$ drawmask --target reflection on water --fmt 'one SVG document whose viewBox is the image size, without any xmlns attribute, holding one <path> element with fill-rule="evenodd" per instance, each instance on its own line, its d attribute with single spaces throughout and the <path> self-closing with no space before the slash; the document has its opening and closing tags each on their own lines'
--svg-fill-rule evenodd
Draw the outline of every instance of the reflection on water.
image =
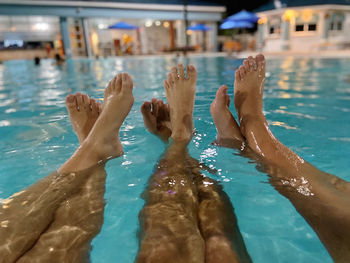
<svg viewBox="0 0 350 263">
<path fill-rule="evenodd" d="M 233 95 L 234 72 L 242 61 L 229 58 L 207 58 L 203 57 L 177 58 L 170 57 L 162 58 L 121 59 L 111 58 L 94 60 L 82 59 L 67 61 L 66 65 L 58 67 L 50 60 L 42 60 L 40 67 L 34 67 L 32 61 L 11 61 L 0 65 L 0 149 L 2 153 L 0 161 L 0 198 L 4 199 L 26 187 L 56 169 L 73 153 L 78 144 L 69 122 L 65 108 L 65 96 L 80 91 L 102 100 L 104 88 L 117 72 L 126 71 L 133 75 L 135 103 L 121 130 L 120 136 L 125 152 L 124 156 L 107 164 L 108 173 L 105 198 L 108 204 L 102 233 L 93 242 L 92 262 L 97 262 L 102 256 L 107 263 L 116 261 L 114 251 L 117 246 L 120 262 L 132 262 L 137 249 L 137 215 L 143 204 L 139 197 L 164 147 L 162 143 L 145 131 L 140 110 L 141 103 L 154 97 L 164 99 L 163 81 L 173 66 L 179 63 L 193 63 L 198 69 L 198 80 L 194 116 L 196 133 L 189 147 L 190 155 L 203 162 L 210 168 L 218 171 L 216 179 L 221 181 L 234 204 L 244 238 L 255 262 L 274 262 L 271 257 L 287 262 L 297 261 L 317 262 L 320 257 L 326 262 L 332 262 L 313 232 L 288 203 L 270 188 L 264 175 L 256 171 L 255 166 L 229 149 L 211 145 L 217 134 L 209 112 L 209 106 L 219 86 L 225 84 L 229 87 L 228 94 Z M 268 61 L 264 98 L 264 110 L 273 133 L 284 143 L 319 168 L 348 180 L 350 143 L 349 135 L 350 127 L 349 103 L 350 93 L 349 84 L 344 81 L 350 73 L 350 62 L 342 59 L 301 59 L 290 57 Z M 293 245 L 306 238 L 310 241 L 308 247 Z M 236 116 L 232 102 L 230 108 Z M 304 188 L 302 193 L 309 193 Z"/>
</svg>

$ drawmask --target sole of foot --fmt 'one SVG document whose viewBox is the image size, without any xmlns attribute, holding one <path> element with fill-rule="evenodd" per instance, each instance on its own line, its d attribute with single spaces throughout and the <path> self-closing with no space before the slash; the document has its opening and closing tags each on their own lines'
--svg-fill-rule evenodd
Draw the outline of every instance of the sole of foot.
<svg viewBox="0 0 350 263">
<path fill-rule="evenodd" d="M 95 99 L 90 99 L 88 95 L 80 93 L 72 94 L 66 97 L 66 107 L 68 111 L 70 120 L 74 130 L 78 137 L 80 143 L 82 143 L 88 135 L 100 114 L 102 110 L 102 105 L 94 100 Z"/>
<path fill-rule="evenodd" d="M 153 98 L 151 102 L 144 102 L 141 107 L 141 112 L 143 116 L 144 124 L 147 130 L 157 136 L 162 140 L 167 141 L 171 134 L 170 112 L 168 106 L 162 100 L 158 100 Z"/>
<path fill-rule="evenodd" d="M 224 140 L 229 140 L 231 139 L 243 141 L 243 136 L 242 136 L 238 125 L 234 118 L 229 109 L 230 101 L 231 101 L 229 95 L 227 94 L 228 86 L 221 86 L 217 91 L 216 96 L 212 103 L 210 107 L 210 111 L 217 130 L 217 141 Z"/>
</svg>

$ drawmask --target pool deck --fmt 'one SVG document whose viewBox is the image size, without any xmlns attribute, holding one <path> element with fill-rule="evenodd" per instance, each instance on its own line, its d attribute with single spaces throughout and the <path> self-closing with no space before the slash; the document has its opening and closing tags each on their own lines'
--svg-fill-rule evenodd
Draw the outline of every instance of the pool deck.
<svg viewBox="0 0 350 263">
<path fill-rule="evenodd" d="M 262 52 L 265 56 L 268 59 L 288 57 L 303 58 L 350 58 L 350 49 L 346 50 L 328 50 L 322 51 L 300 52 L 292 52 L 288 51 L 282 52 Z M 229 57 L 241 59 L 245 58 L 249 56 L 255 56 L 261 52 L 257 51 L 244 51 L 237 54 L 233 54 L 229 55 L 228 53 L 224 52 L 189 52 L 188 55 L 190 57 Z M 155 58 L 163 57 L 170 58 L 181 57 L 184 55 L 181 53 L 169 53 L 165 54 L 143 55 L 126 56 L 122 56 L 118 58 L 131 58 L 135 59 L 150 58 L 154 57 Z"/>
<path fill-rule="evenodd" d="M 268 58 L 275 58 L 288 57 L 293 56 L 291 57 L 306 58 L 350 58 L 350 49 L 346 50 L 327 50 L 321 51 L 317 50 L 309 52 L 293 52 L 289 51 L 279 52 L 263 52 L 264 55 Z M 254 51 L 252 52 L 248 52 L 244 51 L 246 52 L 242 52 L 236 57 L 240 58 L 244 58 L 251 55 L 253 56 L 259 53 L 259 52 Z"/>
<path fill-rule="evenodd" d="M 228 57 L 240 59 L 246 58 L 249 56 L 255 56 L 260 53 L 263 53 L 267 59 L 282 58 L 286 57 L 303 58 L 350 58 L 350 49 L 346 50 L 325 50 L 323 51 L 317 50 L 309 52 L 293 52 L 289 51 L 279 52 L 270 52 L 248 51 L 243 51 L 238 53 L 233 53 L 230 55 L 225 52 L 189 52 L 187 57 Z M 108 58 L 128 58 L 135 59 L 158 58 L 168 58 L 183 57 L 183 53 L 165 53 L 163 54 L 142 55 L 122 56 L 111 56 Z M 74 59 L 87 59 L 87 57 L 74 57 Z M 10 60 L 16 60 L 16 58 L 11 58 Z M 1 65 L 1 59 L 0 62 Z"/>
</svg>

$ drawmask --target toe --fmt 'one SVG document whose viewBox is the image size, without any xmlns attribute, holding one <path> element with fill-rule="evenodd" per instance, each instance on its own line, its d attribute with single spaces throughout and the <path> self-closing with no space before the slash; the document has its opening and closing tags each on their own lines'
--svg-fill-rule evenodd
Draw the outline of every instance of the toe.
<svg viewBox="0 0 350 263">
<path fill-rule="evenodd" d="M 151 110 L 152 104 L 151 102 L 144 102 L 141 106 L 141 111 L 144 121 L 146 129 L 153 133 L 156 132 L 156 119 Z"/>
<path fill-rule="evenodd" d="M 144 102 L 141 106 L 141 113 L 146 116 L 149 116 L 147 115 L 151 114 L 151 106 L 152 106 L 151 102 Z"/>
<path fill-rule="evenodd" d="M 217 91 L 216 96 L 216 100 L 219 104 L 223 106 L 224 105 L 226 105 L 226 101 L 227 87 L 228 86 L 224 85 L 220 87 Z"/>
<path fill-rule="evenodd" d="M 246 72 L 249 72 L 249 61 L 247 58 L 245 61 L 244 59 L 243 65 L 245 69 Z"/>
<path fill-rule="evenodd" d="M 193 80 L 191 81 L 196 81 L 197 76 L 197 72 L 195 67 L 192 65 L 190 65 L 187 67 L 187 71 L 188 79 Z"/>
<path fill-rule="evenodd" d="M 254 62 L 255 62 L 254 58 L 250 56 L 248 60 L 249 66 L 249 70 L 250 72 L 254 70 Z"/>
<path fill-rule="evenodd" d="M 178 72 L 176 67 L 172 67 L 171 72 L 174 78 L 174 81 L 178 79 Z"/>
<path fill-rule="evenodd" d="M 76 99 L 75 95 L 71 94 L 67 96 L 66 99 L 66 106 L 69 111 L 72 111 L 77 109 Z"/>
<path fill-rule="evenodd" d="M 240 66 L 239 69 L 241 80 L 243 80 L 245 76 L 246 72 L 245 71 L 244 66 Z"/>
<path fill-rule="evenodd" d="M 238 68 L 235 72 L 235 80 L 240 81 L 241 79 L 239 70 Z"/>
<path fill-rule="evenodd" d="M 84 104 L 89 105 L 90 103 L 90 99 L 88 95 L 86 94 L 82 94 L 82 99 Z"/>
<path fill-rule="evenodd" d="M 164 86 L 165 90 L 168 90 L 170 88 L 168 80 L 164 80 Z"/>
<path fill-rule="evenodd" d="M 262 54 L 258 54 L 255 59 L 257 66 L 259 70 L 262 70 L 265 65 L 265 58 Z"/>
<path fill-rule="evenodd" d="M 157 99 L 153 98 L 152 101 L 152 111 L 153 115 L 157 116 L 158 114 L 159 107 Z"/>
<path fill-rule="evenodd" d="M 174 73 L 168 73 L 168 78 L 167 80 L 170 88 L 174 86 L 175 82 L 175 78 L 176 78 L 174 75 Z"/>
<path fill-rule="evenodd" d="M 130 75 L 126 73 L 123 73 L 122 78 L 122 87 L 123 91 L 130 91 L 128 92 L 132 91 L 133 87 L 133 83 L 132 79 Z"/>
<path fill-rule="evenodd" d="M 90 99 L 90 107 L 93 112 L 98 113 L 98 109 L 97 102 L 96 103 L 95 99 Z"/>
<path fill-rule="evenodd" d="M 119 92 L 121 91 L 122 85 L 122 80 L 123 74 L 121 73 L 119 73 L 116 77 L 113 82 L 113 86 L 116 91 Z"/>
<path fill-rule="evenodd" d="M 76 93 L 76 97 L 77 109 L 80 110 L 81 105 L 82 107 L 83 102 L 83 98 L 81 93 Z"/>
<path fill-rule="evenodd" d="M 185 79 L 184 67 L 183 64 L 178 64 L 179 79 L 181 80 Z"/>
</svg>

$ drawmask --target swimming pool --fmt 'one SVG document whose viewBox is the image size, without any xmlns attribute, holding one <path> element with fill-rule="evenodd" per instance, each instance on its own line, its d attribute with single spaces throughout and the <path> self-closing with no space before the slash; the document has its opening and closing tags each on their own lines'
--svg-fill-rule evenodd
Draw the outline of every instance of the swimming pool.
<svg viewBox="0 0 350 263">
<path fill-rule="evenodd" d="M 34 67 L 32 61 L 10 61 L 0 66 L 0 149 L 1 153 L 0 168 L 0 198 L 5 198 L 35 182 L 57 168 L 73 153 L 78 144 L 67 117 L 64 101 L 67 94 L 82 91 L 96 98 L 102 98 L 105 85 L 117 72 L 125 71 L 133 75 L 135 103 L 121 130 L 121 137 L 126 155 L 107 163 L 106 203 L 104 224 L 100 233 L 93 241 L 92 263 L 133 262 L 137 249 L 138 212 L 144 204 L 140 196 L 164 147 L 158 139 L 145 131 L 140 110 L 141 103 L 154 97 L 165 98 L 162 83 L 171 67 L 179 62 L 194 64 L 199 72 L 194 116 L 197 133 L 189 147 L 191 155 L 218 170 L 218 175 L 213 177 L 221 181 L 234 206 L 240 228 L 248 250 L 254 262 L 333 262 L 316 235 L 290 203 L 268 184 L 268 177 L 255 169 L 255 164 L 238 155 L 236 151 L 211 145 L 216 133 L 209 111 L 209 106 L 219 86 L 228 83 L 231 96 L 235 70 L 242 61 L 221 57 L 166 58 L 86 59 L 68 61 L 67 65 L 59 68 L 49 60 L 44 60 L 40 67 Z M 345 59 L 300 59 L 288 58 L 268 60 L 266 88 L 264 98 L 264 110 L 273 132 L 281 141 L 319 169 L 329 172 L 349 181 L 350 125 L 350 85 L 344 81 L 350 72 L 350 61 Z"/>
</svg>

